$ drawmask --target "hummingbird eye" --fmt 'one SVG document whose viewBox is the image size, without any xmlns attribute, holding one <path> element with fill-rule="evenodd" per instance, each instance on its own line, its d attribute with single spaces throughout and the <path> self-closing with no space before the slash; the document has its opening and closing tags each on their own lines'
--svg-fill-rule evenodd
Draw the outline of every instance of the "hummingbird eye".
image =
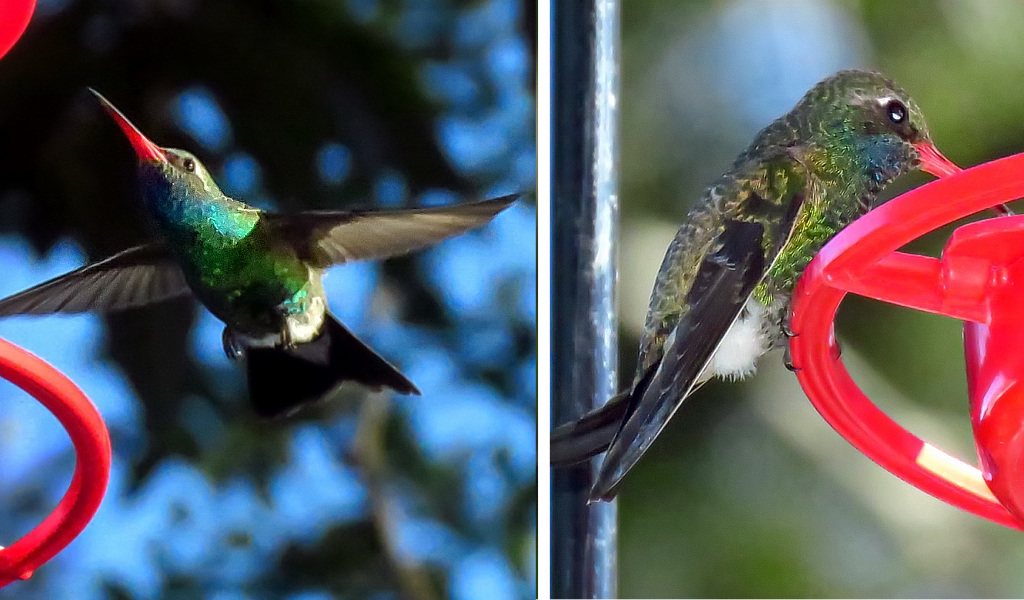
<svg viewBox="0 0 1024 600">
<path fill-rule="evenodd" d="M 904 104 L 897 100 L 891 100 L 886 106 L 886 112 L 890 120 L 895 124 L 901 124 L 906 120 L 907 114 L 907 110 Z"/>
<path fill-rule="evenodd" d="M 183 167 L 187 172 L 191 173 L 195 173 L 195 161 L 190 158 L 186 158 L 182 163 Z"/>
</svg>

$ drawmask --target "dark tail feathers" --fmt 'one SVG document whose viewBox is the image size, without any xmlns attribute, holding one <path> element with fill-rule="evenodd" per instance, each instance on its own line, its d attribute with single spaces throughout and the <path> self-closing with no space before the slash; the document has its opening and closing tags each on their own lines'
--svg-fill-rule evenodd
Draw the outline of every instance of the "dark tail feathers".
<svg viewBox="0 0 1024 600">
<path fill-rule="evenodd" d="M 312 341 L 292 348 L 247 348 L 247 376 L 251 401 L 256 412 L 263 417 L 275 417 L 289 414 L 305 404 L 317 401 L 343 381 L 351 380 L 376 390 L 387 387 L 404 394 L 421 394 L 415 385 L 397 369 L 360 340 L 332 316 L 328 314 L 320 335 Z"/>
<path fill-rule="evenodd" d="M 620 427 L 629 405 L 629 389 L 611 399 L 603 406 L 585 415 L 576 421 L 556 427 L 551 434 L 551 465 L 555 467 L 563 467 L 582 462 L 606 450 Z"/>
</svg>

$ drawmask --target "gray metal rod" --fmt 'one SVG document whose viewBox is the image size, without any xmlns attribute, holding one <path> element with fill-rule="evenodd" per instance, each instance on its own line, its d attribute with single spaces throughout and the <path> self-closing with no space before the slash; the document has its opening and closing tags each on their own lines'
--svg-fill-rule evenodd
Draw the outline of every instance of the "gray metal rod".
<svg viewBox="0 0 1024 600">
<path fill-rule="evenodd" d="M 617 335 L 615 277 L 617 262 L 618 214 L 617 177 L 618 158 L 617 123 L 619 48 L 619 0 L 612 0 L 553 1 L 552 42 L 552 347 L 552 418 L 555 425 L 574 419 L 602 404 L 617 392 Z M 617 594 L 617 504 L 600 502 L 588 506 L 587 499 L 596 464 L 552 472 L 551 527 L 551 598 L 611 598 Z"/>
</svg>

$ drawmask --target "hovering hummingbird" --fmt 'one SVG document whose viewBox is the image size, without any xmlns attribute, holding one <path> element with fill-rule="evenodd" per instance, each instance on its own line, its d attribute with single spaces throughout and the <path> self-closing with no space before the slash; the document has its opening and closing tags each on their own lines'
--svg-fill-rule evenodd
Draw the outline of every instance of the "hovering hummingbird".
<svg viewBox="0 0 1024 600">
<path fill-rule="evenodd" d="M 898 85 L 878 73 L 850 69 L 819 81 L 790 112 L 764 128 L 721 178 L 706 189 L 669 246 L 656 279 L 641 340 L 636 372 L 630 387 L 601 408 L 552 431 L 552 465 L 569 465 L 607 451 L 590 493 L 591 501 L 612 499 L 622 478 L 638 461 L 686 398 L 712 377 L 734 380 L 753 375 L 758 358 L 772 348 L 786 345 L 788 313 L 792 292 L 804 268 L 831 237 L 869 209 L 884 186 L 900 175 L 919 168 L 938 177 L 960 170 L 933 146 L 921 109 Z"/>
<path fill-rule="evenodd" d="M 192 294 L 225 324 L 221 341 L 229 358 L 245 361 L 250 398 L 257 414 L 277 417 L 319 399 L 343 381 L 351 380 L 376 390 L 385 386 L 403 394 L 421 394 L 414 384 L 395 367 L 372 350 L 329 313 L 322 280 L 325 268 L 358 260 L 376 260 L 403 254 L 484 225 L 516 199 L 514 195 L 463 205 L 382 211 L 364 210 L 329 210 L 282 214 L 259 210 L 223 194 L 205 167 L 194 155 L 183 150 L 157 147 L 102 95 L 90 89 L 128 138 L 139 160 L 138 173 L 145 205 L 164 241 L 134 247 L 0 300 L 0 316 L 118 310 Z"/>
</svg>

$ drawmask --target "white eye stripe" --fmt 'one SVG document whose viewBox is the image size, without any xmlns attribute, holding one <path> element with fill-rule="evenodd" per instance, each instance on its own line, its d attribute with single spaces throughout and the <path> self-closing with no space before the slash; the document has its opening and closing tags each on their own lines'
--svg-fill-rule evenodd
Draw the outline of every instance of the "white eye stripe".
<svg viewBox="0 0 1024 600">
<path fill-rule="evenodd" d="M 168 159 L 175 167 L 181 171 L 192 174 L 200 174 L 202 170 L 201 163 L 195 158 L 183 152 L 171 149 L 168 153 Z"/>
<path fill-rule="evenodd" d="M 904 102 L 896 96 L 885 96 L 875 99 L 887 114 L 888 118 L 895 124 L 901 124 L 909 117 L 909 110 Z"/>
<path fill-rule="evenodd" d="M 901 103 L 897 102 L 893 102 L 886 108 L 889 112 L 889 118 L 895 123 L 902 123 L 907 117 L 907 108 Z"/>
</svg>

